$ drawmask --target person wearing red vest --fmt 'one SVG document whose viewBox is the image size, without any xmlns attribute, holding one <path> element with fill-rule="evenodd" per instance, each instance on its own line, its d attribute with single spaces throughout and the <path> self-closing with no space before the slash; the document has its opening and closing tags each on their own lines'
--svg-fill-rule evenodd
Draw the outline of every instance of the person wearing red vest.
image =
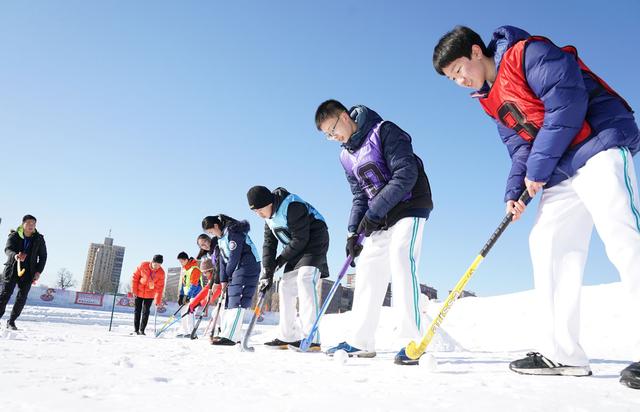
<svg viewBox="0 0 640 412">
<path fill-rule="evenodd" d="M 141 263 L 134 272 L 132 280 L 132 292 L 135 297 L 134 328 L 136 334 L 143 335 L 147 324 L 151 305 L 155 299 L 156 305 L 160 305 L 162 300 L 164 290 L 165 278 L 165 274 L 162 267 L 163 259 L 163 255 L 155 255 L 151 262 L 146 261 Z"/>
<path fill-rule="evenodd" d="M 605 245 L 609 259 L 616 267 L 629 293 L 630 313 L 638 313 L 636 306 L 640 301 L 640 210 L 633 157 L 640 149 L 640 134 L 631 109 L 627 102 L 585 64 L 573 46 L 558 47 L 550 40 L 511 26 L 496 29 L 487 47 L 478 34 L 466 27 L 459 26 L 442 37 L 434 49 L 433 62 L 436 71 L 464 87 L 475 89 L 473 94 L 487 114 L 495 120 L 501 139 L 506 145 L 512 160 L 505 196 L 506 207 L 516 221 L 525 210 L 525 204 L 517 199 L 525 189 L 532 197 L 542 191 L 537 217 L 529 239 L 536 288 L 540 299 L 541 349 L 509 364 L 513 371 L 524 374 L 591 376 L 588 357 L 579 342 L 580 296 L 583 273 L 594 224 Z M 640 362 L 634 362 L 621 372 L 621 383 L 640 390 Z M 633 340 L 640 343 L 639 328 L 632 327 Z M 633 355 L 640 360 L 640 351 Z"/>
</svg>

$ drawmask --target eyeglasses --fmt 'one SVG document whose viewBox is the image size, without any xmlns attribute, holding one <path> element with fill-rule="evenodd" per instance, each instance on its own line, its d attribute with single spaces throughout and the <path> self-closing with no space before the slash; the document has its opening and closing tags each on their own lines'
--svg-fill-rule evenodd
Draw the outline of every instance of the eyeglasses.
<svg viewBox="0 0 640 412">
<path fill-rule="evenodd" d="M 324 132 L 325 135 L 328 140 L 335 140 L 335 130 L 340 119 L 342 112 L 338 115 L 338 116 L 333 126 L 329 132 Z"/>
</svg>

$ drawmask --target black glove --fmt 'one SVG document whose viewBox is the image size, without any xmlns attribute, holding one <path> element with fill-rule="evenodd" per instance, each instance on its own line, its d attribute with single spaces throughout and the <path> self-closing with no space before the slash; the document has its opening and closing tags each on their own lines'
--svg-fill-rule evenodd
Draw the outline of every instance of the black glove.
<svg viewBox="0 0 640 412">
<path fill-rule="evenodd" d="M 363 248 L 364 247 L 360 244 L 358 242 L 359 235 L 354 233 L 350 235 L 347 239 L 346 249 L 346 253 L 347 257 L 352 255 L 351 267 L 355 267 L 355 258 L 359 256 Z"/>
<path fill-rule="evenodd" d="M 178 305 L 181 306 L 183 304 L 184 300 L 184 296 L 182 295 L 180 295 L 178 299 Z"/>
<path fill-rule="evenodd" d="M 265 269 L 265 270 L 259 281 L 259 291 L 263 293 L 265 292 L 272 286 L 273 282 L 274 274 L 274 270 L 272 269 Z"/>
<path fill-rule="evenodd" d="M 362 219 L 358 227 L 357 232 L 357 233 L 361 233 L 365 235 L 367 237 L 371 235 L 374 231 L 376 231 L 380 230 L 380 224 L 370 219 L 365 215 Z"/>
<path fill-rule="evenodd" d="M 275 263 L 276 263 L 276 268 L 283 268 L 286 264 L 287 263 L 286 259 L 282 257 L 282 255 L 281 255 L 279 256 L 278 256 Z M 273 277 L 273 270 L 271 276 Z"/>
</svg>

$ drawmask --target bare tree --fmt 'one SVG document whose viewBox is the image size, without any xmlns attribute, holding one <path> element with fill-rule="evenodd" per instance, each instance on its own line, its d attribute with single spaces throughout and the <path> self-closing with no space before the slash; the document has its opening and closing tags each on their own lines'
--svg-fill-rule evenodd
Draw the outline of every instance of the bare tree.
<svg viewBox="0 0 640 412">
<path fill-rule="evenodd" d="M 110 278 L 102 277 L 101 278 L 93 279 L 91 283 L 91 290 L 93 293 L 106 294 L 112 294 L 115 288 L 115 284 L 111 282 Z"/>
<path fill-rule="evenodd" d="M 127 283 L 121 283 L 120 286 L 120 293 L 128 294 L 132 292 L 132 286 L 130 282 L 125 282 Z"/>
<path fill-rule="evenodd" d="M 56 287 L 64 290 L 65 289 L 76 286 L 76 282 L 71 272 L 65 268 L 61 268 L 58 272 L 56 276 Z"/>
</svg>

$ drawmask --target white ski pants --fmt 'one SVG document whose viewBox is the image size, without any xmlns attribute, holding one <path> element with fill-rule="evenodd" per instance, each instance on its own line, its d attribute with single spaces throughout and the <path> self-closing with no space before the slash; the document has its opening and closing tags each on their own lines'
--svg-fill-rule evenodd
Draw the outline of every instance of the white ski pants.
<svg viewBox="0 0 640 412">
<path fill-rule="evenodd" d="M 594 225 L 605 246 L 607 255 L 618 271 L 628 293 L 624 298 L 629 305 L 636 306 L 635 312 L 638 316 L 637 305 L 640 301 L 640 206 L 632 156 L 627 149 L 613 148 L 595 155 L 571 178 L 543 191 L 536 219 L 529 238 L 535 285 L 539 301 L 541 332 L 540 352 L 549 359 L 566 365 L 577 366 L 589 365 L 588 358 L 579 342 L 580 328 L 580 299 L 583 274 L 592 231 Z M 628 326 L 629 338 L 638 343 L 638 323 Z"/>
<path fill-rule="evenodd" d="M 242 335 L 241 333 L 243 321 L 245 315 L 246 309 L 239 307 L 231 308 L 225 309 L 222 315 L 220 337 L 224 337 L 235 342 L 241 341 Z"/>
<path fill-rule="evenodd" d="M 296 270 L 284 273 L 279 284 L 279 301 L 280 309 L 279 332 L 279 339 L 286 342 L 294 342 L 302 339 L 308 336 L 317 316 L 319 309 L 319 302 L 317 288 L 320 277 L 320 269 L 310 266 L 302 266 Z M 314 342 L 319 342 L 319 333 L 315 333 Z M 296 308 L 296 298 L 298 301 L 298 311 Z"/>
<path fill-rule="evenodd" d="M 423 230 L 426 219 L 413 217 L 402 218 L 388 230 L 375 232 L 364 240 L 362 251 L 357 261 L 354 297 L 351 316 L 352 335 L 348 343 L 360 349 L 370 351 L 375 351 L 375 333 L 378 325 L 381 309 L 390 279 L 392 284 L 392 304 L 395 316 L 397 336 L 412 339 L 419 338 L 422 327 L 420 307 L 421 296 L 418 269 L 421 251 Z"/>
<path fill-rule="evenodd" d="M 193 329 L 194 325 L 194 317 L 193 313 L 187 314 L 189 307 L 188 303 L 181 309 L 180 314 L 184 316 L 180 322 L 183 334 L 188 334 L 190 335 Z"/>
</svg>

